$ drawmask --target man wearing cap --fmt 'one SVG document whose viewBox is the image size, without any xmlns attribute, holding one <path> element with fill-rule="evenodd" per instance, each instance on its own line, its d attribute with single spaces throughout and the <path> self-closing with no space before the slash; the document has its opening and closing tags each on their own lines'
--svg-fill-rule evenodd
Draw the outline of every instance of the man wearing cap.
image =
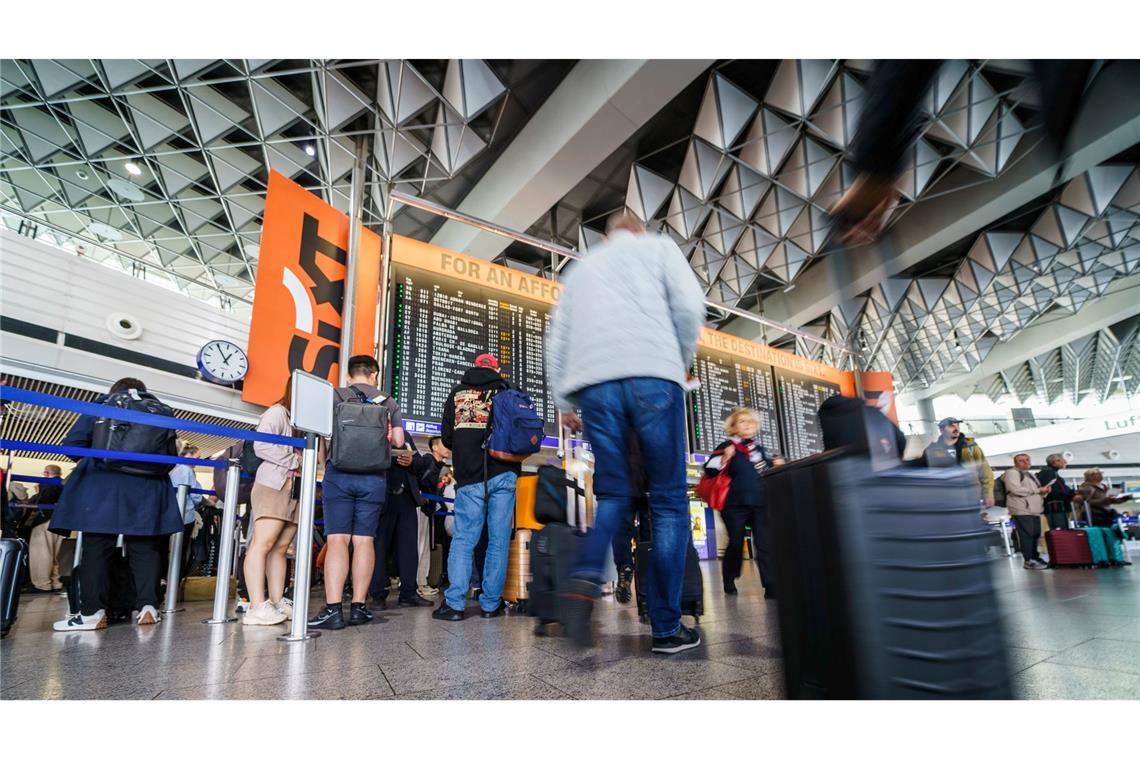
<svg viewBox="0 0 1140 760">
<path fill-rule="evenodd" d="M 455 621 L 464 619 L 474 551 L 486 524 L 488 539 L 486 554 L 482 570 L 482 591 L 479 601 L 484 619 L 502 615 L 505 608 L 501 595 L 506 576 L 507 558 L 515 507 L 516 483 L 522 464 L 501 461 L 486 455 L 484 444 L 489 433 L 489 424 L 494 394 L 511 387 L 502 376 L 497 358 L 490 354 L 480 354 L 450 394 L 443 411 L 441 438 L 444 446 L 451 450 L 456 488 L 454 508 L 454 533 L 449 553 L 447 573 L 450 583 L 440 607 L 432 613 L 438 620 Z"/>
<path fill-rule="evenodd" d="M 959 426 L 962 421 L 950 416 L 939 421 L 940 437 L 928 446 L 923 455 L 924 462 L 929 467 L 963 466 L 976 474 L 981 496 L 985 506 L 990 507 L 994 505 L 994 478 L 992 470 L 983 452 L 973 439 L 961 434 Z"/>
</svg>

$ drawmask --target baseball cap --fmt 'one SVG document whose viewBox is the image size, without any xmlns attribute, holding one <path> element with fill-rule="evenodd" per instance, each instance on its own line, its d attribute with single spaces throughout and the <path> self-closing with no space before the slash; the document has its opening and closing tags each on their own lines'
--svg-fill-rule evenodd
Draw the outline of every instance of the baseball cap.
<svg viewBox="0 0 1140 760">
<path fill-rule="evenodd" d="M 959 424 L 963 421 L 954 417 L 948 417 L 943 419 L 938 422 L 938 426 L 940 429 L 945 427 L 951 424 Z"/>
<path fill-rule="evenodd" d="M 485 353 L 476 357 L 473 364 L 477 367 L 487 367 L 498 371 L 500 368 L 499 362 L 495 356 L 489 353 Z"/>
</svg>

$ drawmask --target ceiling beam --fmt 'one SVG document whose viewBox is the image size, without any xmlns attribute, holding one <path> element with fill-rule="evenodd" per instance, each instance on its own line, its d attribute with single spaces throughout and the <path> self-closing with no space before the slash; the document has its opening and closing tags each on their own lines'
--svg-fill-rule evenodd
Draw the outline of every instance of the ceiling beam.
<svg viewBox="0 0 1140 760">
<path fill-rule="evenodd" d="M 996 344 L 984 360 L 968 373 L 953 376 L 925 388 L 915 388 L 899 395 L 901 403 L 915 403 L 921 399 L 934 397 L 958 390 L 969 392 L 983 379 L 998 372 L 1009 370 L 1035 357 L 1134 316 L 1140 313 L 1140 275 L 1134 275 L 1114 281 L 1102 296 L 1091 299 L 1074 315 L 1060 318 L 1044 318 L 1021 330 L 1008 341 Z"/>
<path fill-rule="evenodd" d="M 714 60 L 580 60 L 459 205 L 458 211 L 516 230 L 527 230 L 592 171 L 712 64 Z M 482 235 L 472 227 L 449 221 L 432 237 L 431 244 L 491 260 L 506 248 L 510 241 L 495 235 Z"/>
<path fill-rule="evenodd" d="M 1050 150 L 1039 148 L 1017 158 L 1009 169 L 998 178 L 915 205 L 880 240 L 871 245 L 839 251 L 814 264 L 796 280 L 794 288 L 764 298 L 763 315 L 782 323 L 798 327 L 824 314 L 842 301 L 858 296 L 886 278 L 894 276 L 960 240 L 979 231 L 1052 189 L 1059 167 Z M 1060 181 L 1065 182 L 1140 142 L 1140 61 L 1121 61 L 1106 68 L 1090 88 L 1069 139 L 1071 156 Z M 727 329 L 745 338 L 757 338 L 757 326 L 737 321 Z M 1035 139 L 1036 132 L 1026 140 Z"/>
</svg>

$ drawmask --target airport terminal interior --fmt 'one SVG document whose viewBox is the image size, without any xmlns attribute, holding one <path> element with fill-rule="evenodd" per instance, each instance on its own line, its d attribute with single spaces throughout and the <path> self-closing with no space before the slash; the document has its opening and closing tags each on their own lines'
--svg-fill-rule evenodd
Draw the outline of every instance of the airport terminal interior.
<svg viewBox="0 0 1140 760">
<path fill-rule="evenodd" d="M 856 699 L 1132 700 L 1140 698 L 1140 278 L 1140 62 L 1135 60 L 557 59 L 0 59 L 0 453 L 4 498 L 0 700 L 759 700 Z"/>
</svg>

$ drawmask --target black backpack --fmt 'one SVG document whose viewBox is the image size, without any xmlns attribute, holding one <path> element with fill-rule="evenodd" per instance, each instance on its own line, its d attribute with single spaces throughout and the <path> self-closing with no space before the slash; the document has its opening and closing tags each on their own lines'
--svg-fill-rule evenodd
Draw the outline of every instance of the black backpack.
<svg viewBox="0 0 1140 760">
<path fill-rule="evenodd" d="M 92 440 L 92 448 L 131 453 L 177 456 L 176 432 L 172 429 L 99 417 L 95 422 Z M 108 406 L 139 412 L 174 417 L 173 409 L 160 401 L 150 393 L 133 390 L 112 394 L 103 403 Z M 108 457 L 97 459 L 98 463 L 106 469 L 133 475 L 158 477 L 167 476 L 173 468 L 174 464 L 137 461 Z"/>
<path fill-rule="evenodd" d="M 350 473 L 376 473 L 388 470 L 391 463 L 391 446 L 389 441 L 390 417 L 388 408 L 382 403 L 387 397 L 382 395 L 372 400 L 359 390 L 350 387 L 335 389 L 338 401 L 334 409 L 334 419 L 329 458 L 330 463 L 339 471 Z"/>
<path fill-rule="evenodd" d="M 254 441 L 246 440 L 243 444 L 239 458 L 241 472 L 251 477 L 255 477 L 259 467 L 263 460 L 256 453 L 254 447 Z"/>
</svg>

